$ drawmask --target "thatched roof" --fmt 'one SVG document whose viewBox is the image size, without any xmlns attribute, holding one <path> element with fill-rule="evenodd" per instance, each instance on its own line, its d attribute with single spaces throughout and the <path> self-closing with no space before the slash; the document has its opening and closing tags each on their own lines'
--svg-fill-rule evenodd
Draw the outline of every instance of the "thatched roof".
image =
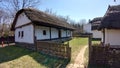
<svg viewBox="0 0 120 68">
<path fill-rule="evenodd" d="M 94 18 L 94 19 L 90 21 L 92 28 L 90 29 L 94 30 L 97 30 L 100 25 L 102 18 L 103 17 L 98 17 Z"/>
<path fill-rule="evenodd" d="M 109 6 L 108 9 L 101 22 L 100 28 L 99 29 L 107 28 L 108 29 L 120 29 L 120 5 L 115 5 L 117 6 Z"/>
<path fill-rule="evenodd" d="M 18 17 L 20 14 L 24 12 L 25 14 L 28 18 L 29 19 L 31 20 L 33 24 L 46 26 L 58 28 L 61 28 L 73 30 L 74 29 L 73 26 L 72 26 L 65 21 L 62 20 L 52 15 L 42 12 L 42 11 L 30 8 L 24 8 L 26 9 L 22 9 L 17 12 L 14 20 L 12 25 L 12 29 L 13 31 L 15 29 L 15 25 Z"/>
</svg>

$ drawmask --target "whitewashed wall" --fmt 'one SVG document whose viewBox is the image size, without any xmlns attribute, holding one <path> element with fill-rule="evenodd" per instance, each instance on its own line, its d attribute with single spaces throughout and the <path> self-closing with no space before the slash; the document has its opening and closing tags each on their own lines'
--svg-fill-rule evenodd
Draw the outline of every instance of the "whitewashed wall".
<svg viewBox="0 0 120 68">
<path fill-rule="evenodd" d="M 26 13 L 22 13 L 18 16 L 17 21 L 17 22 L 15 26 L 16 27 L 26 24 L 31 22 L 25 14 Z"/>
<path fill-rule="evenodd" d="M 58 38 L 58 29 L 54 28 L 51 28 L 51 38 Z"/>
<path fill-rule="evenodd" d="M 32 25 L 28 25 L 21 28 L 17 28 L 15 31 L 15 42 L 19 42 L 30 43 L 34 43 L 33 34 L 34 34 L 33 31 L 34 33 L 33 29 L 33 25 L 31 24 Z M 24 32 L 24 36 L 22 37 L 20 37 L 18 36 L 19 34 L 18 35 L 19 31 L 23 31 Z"/>
<path fill-rule="evenodd" d="M 84 24 L 83 27 L 83 31 L 86 33 L 91 33 L 91 23 L 86 23 L 88 24 Z"/>
<path fill-rule="evenodd" d="M 39 26 L 35 26 L 35 35 L 37 40 L 48 39 L 50 39 L 50 34 L 49 27 Z M 43 30 L 45 30 L 46 31 L 46 35 L 43 35 Z"/>
<path fill-rule="evenodd" d="M 66 34 L 67 33 L 66 30 L 61 29 L 61 37 L 67 37 Z"/>
<path fill-rule="evenodd" d="M 93 38 L 102 38 L 102 34 L 103 35 L 101 31 L 96 30 L 92 30 Z"/>
<path fill-rule="evenodd" d="M 111 45 L 120 45 L 120 30 L 109 29 L 105 29 L 105 44 L 111 43 L 109 44 Z"/>
</svg>

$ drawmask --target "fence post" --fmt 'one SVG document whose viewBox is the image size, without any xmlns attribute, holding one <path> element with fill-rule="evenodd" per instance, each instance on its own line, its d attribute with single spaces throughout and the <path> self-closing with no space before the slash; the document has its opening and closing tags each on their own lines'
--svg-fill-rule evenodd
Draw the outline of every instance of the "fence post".
<svg viewBox="0 0 120 68">
<path fill-rule="evenodd" d="M 71 59 L 71 48 L 69 46 L 67 49 L 68 53 L 67 51 L 69 62 Z"/>
<path fill-rule="evenodd" d="M 89 40 L 88 38 L 89 42 L 88 41 L 89 45 L 89 60 L 91 60 L 91 54 L 92 50 L 91 52 L 92 44 L 92 35 L 89 35 Z M 90 62 L 89 61 L 89 63 L 90 63 Z"/>
<path fill-rule="evenodd" d="M 69 48 L 69 40 L 67 44 L 68 46 Z"/>
</svg>

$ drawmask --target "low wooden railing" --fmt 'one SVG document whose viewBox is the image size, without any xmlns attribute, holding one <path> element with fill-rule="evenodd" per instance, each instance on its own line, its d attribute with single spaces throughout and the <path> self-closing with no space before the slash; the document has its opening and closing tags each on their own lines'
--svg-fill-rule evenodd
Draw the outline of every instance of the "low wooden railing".
<svg viewBox="0 0 120 68">
<path fill-rule="evenodd" d="M 65 58 L 70 59 L 71 57 L 71 47 L 69 47 L 69 44 L 63 44 L 51 42 L 39 41 L 36 42 L 37 47 L 37 51 L 39 51 L 43 53 L 51 56 L 55 56 L 61 58 Z"/>
</svg>

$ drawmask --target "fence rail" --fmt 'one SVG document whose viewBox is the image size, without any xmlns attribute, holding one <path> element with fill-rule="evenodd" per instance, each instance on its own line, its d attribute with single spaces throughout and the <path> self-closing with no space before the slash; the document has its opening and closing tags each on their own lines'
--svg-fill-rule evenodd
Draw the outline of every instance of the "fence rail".
<svg viewBox="0 0 120 68">
<path fill-rule="evenodd" d="M 63 44 L 50 42 L 41 41 L 37 41 L 36 43 L 37 47 L 37 51 L 39 51 L 45 54 L 52 55 L 50 56 L 55 56 L 61 58 L 65 58 L 70 59 L 71 57 L 71 47 L 69 47 L 69 44 Z"/>
</svg>

